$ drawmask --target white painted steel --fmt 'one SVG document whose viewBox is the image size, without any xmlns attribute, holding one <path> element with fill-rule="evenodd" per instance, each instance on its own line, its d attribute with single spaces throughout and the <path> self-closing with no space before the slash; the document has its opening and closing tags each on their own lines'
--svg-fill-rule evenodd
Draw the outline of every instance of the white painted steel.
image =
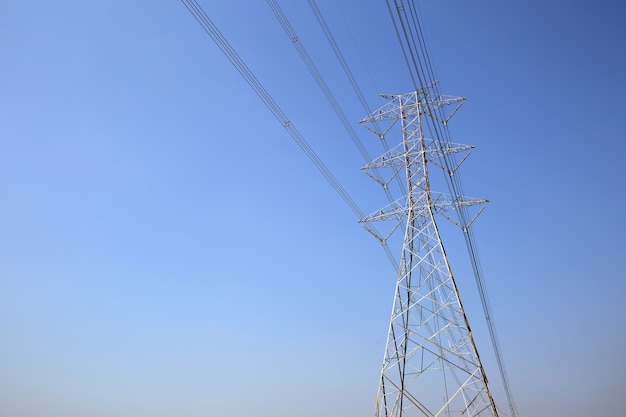
<svg viewBox="0 0 626 417">
<path fill-rule="evenodd" d="M 363 168 L 364 170 L 388 168 L 390 175 L 384 179 L 373 178 L 385 188 L 393 179 L 404 173 L 407 191 L 405 196 L 361 220 L 366 229 L 383 243 L 403 225 L 405 230 L 388 335 L 376 401 L 375 417 L 450 416 L 498 416 L 446 255 L 434 215 L 449 211 L 487 202 L 482 200 L 445 194 L 431 191 L 430 166 L 446 167 L 441 161 L 447 154 L 468 151 L 470 146 L 447 143 L 443 148 L 437 142 L 425 139 L 421 119 L 428 117 L 445 124 L 455 112 L 463 99 L 436 94 L 427 87 L 410 93 L 383 95 L 389 102 L 361 121 L 370 130 L 380 137 L 385 137 L 398 127 L 401 131 L 402 142 Z M 391 221 L 393 225 L 386 235 L 377 234 L 367 226 L 373 221 Z M 444 119 L 440 107 L 455 105 Z"/>
</svg>

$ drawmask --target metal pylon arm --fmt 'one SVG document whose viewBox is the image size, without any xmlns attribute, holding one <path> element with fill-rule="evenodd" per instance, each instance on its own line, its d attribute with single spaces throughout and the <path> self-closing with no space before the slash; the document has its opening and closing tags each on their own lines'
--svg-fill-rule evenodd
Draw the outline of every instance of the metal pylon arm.
<svg viewBox="0 0 626 417">
<path fill-rule="evenodd" d="M 407 212 L 406 199 L 403 197 L 397 200 L 396 200 L 379 210 L 359 220 L 359 223 L 367 223 L 375 221 L 379 221 L 396 220 L 400 221 L 405 219 Z"/>
<path fill-rule="evenodd" d="M 456 201 L 450 194 L 430 192 L 431 199 L 429 201 L 426 193 L 420 193 L 418 198 L 412 207 L 419 213 L 422 210 L 432 206 L 434 212 L 439 214 L 469 206 L 487 203 L 489 200 L 462 196 Z M 359 223 L 366 223 L 375 221 L 404 220 L 407 218 L 410 208 L 406 201 L 405 197 L 396 200 L 379 210 L 359 220 Z"/>
<path fill-rule="evenodd" d="M 391 167 L 405 167 L 405 149 L 404 144 L 399 144 L 394 147 L 360 169 L 364 170 Z M 440 159 L 447 155 L 474 149 L 472 145 L 452 143 L 446 143 L 442 146 L 438 143 L 431 140 L 427 140 L 426 153 L 426 159 L 430 161 L 436 159 Z M 413 156 L 417 153 L 423 152 L 419 138 L 407 141 L 408 152 Z"/>
<path fill-rule="evenodd" d="M 386 104 L 382 106 L 360 121 L 369 130 L 375 133 L 379 136 L 384 136 L 389 130 L 393 124 L 403 117 L 419 117 L 419 115 L 428 115 L 446 124 L 459 108 L 464 97 L 445 95 L 431 91 L 427 88 L 404 94 L 381 94 L 380 96 L 389 100 Z M 442 119 L 440 116 L 434 113 L 441 108 L 455 103 L 459 103 L 448 116 Z M 369 123 L 375 124 L 383 121 L 389 121 L 392 123 L 387 128 L 380 131 L 367 125 Z"/>
<path fill-rule="evenodd" d="M 361 168 L 373 179 L 380 184 L 383 188 L 387 188 L 391 182 L 405 167 L 407 155 L 412 163 L 418 165 L 425 159 L 444 171 L 449 171 L 449 175 L 453 174 L 469 155 L 469 150 L 473 149 L 473 146 L 464 144 L 450 143 L 439 144 L 438 142 L 431 140 L 425 140 L 426 144 L 425 151 L 423 150 L 423 146 L 419 139 L 407 140 L 406 147 L 402 144 L 397 145 Z M 467 152 L 454 167 L 448 168 L 443 161 L 449 155 L 461 152 Z M 392 168 L 391 174 L 382 176 L 377 170 L 382 168 Z M 426 151 L 426 158 L 422 158 L 421 153 Z M 369 171 L 374 171 L 377 175 L 372 175 Z"/>
<path fill-rule="evenodd" d="M 452 210 L 456 210 L 462 207 L 468 207 L 473 205 L 484 204 L 490 201 L 483 199 L 479 199 L 460 195 L 458 199 L 454 199 L 450 194 L 444 193 L 430 192 L 431 196 L 436 213 L 441 213 L 446 212 Z"/>
</svg>

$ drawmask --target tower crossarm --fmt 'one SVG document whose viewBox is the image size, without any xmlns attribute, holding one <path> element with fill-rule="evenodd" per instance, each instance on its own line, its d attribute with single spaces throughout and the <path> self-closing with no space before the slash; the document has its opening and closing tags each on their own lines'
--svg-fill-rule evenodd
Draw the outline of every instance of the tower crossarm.
<svg viewBox="0 0 626 417">
<path fill-rule="evenodd" d="M 408 151 L 411 154 L 419 153 L 423 152 L 421 143 L 419 139 L 414 139 L 407 142 L 407 150 L 405 150 L 404 144 L 400 143 L 360 169 L 365 170 L 392 167 L 405 167 L 405 156 Z M 442 147 L 435 141 L 429 140 L 425 149 L 426 155 L 426 159 L 431 161 L 437 159 L 443 158 L 447 155 L 474 149 L 472 145 L 452 143 L 445 143 Z M 413 156 L 412 160 L 416 159 Z"/>
<path fill-rule="evenodd" d="M 444 95 L 434 91 L 431 85 L 422 89 L 406 94 L 381 94 L 380 96 L 388 100 L 388 102 L 360 121 L 366 128 L 381 137 L 385 135 L 396 122 L 402 118 L 418 116 L 420 114 L 427 115 L 436 119 L 445 125 L 460 107 L 465 98 L 456 96 Z M 444 115 L 439 109 L 453 104 L 457 104 L 448 115 Z M 379 130 L 378 122 L 383 122 L 385 121 L 391 122 L 386 128 Z M 372 123 L 373 127 L 367 126 Z"/>
<path fill-rule="evenodd" d="M 448 142 L 441 144 L 435 141 L 430 140 L 430 142 L 426 144 L 427 159 L 431 161 L 435 159 L 439 159 L 451 154 L 468 151 L 475 147 L 471 145 Z"/>
<path fill-rule="evenodd" d="M 425 140 L 424 144 L 418 139 L 407 140 L 406 145 L 400 144 L 389 150 L 361 168 L 369 176 L 385 188 L 387 188 L 391 182 L 405 167 L 407 157 L 415 165 L 421 164 L 425 160 L 432 163 L 441 169 L 452 174 L 469 155 L 469 150 L 473 149 L 473 146 L 448 142 L 440 144 L 432 140 Z M 448 155 L 461 152 L 467 152 L 458 164 L 450 169 L 443 161 Z M 391 168 L 391 173 L 388 175 L 381 175 L 377 170 L 382 168 Z M 377 172 L 377 175 L 372 175 L 369 171 Z M 425 158 L 422 158 L 422 153 L 426 153 Z"/>
<path fill-rule="evenodd" d="M 379 210 L 359 220 L 359 223 L 367 223 L 376 221 L 380 221 L 395 220 L 401 221 L 405 219 L 408 211 L 405 201 L 404 196 L 403 198 L 396 200 Z"/>
<path fill-rule="evenodd" d="M 432 197 L 434 211 L 437 213 L 443 213 L 452 210 L 456 210 L 463 207 L 470 207 L 468 206 L 483 204 L 489 201 L 485 199 L 479 199 L 460 195 L 458 199 L 454 199 L 450 194 L 444 193 L 431 192 L 431 199 Z"/>
<path fill-rule="evenodd" d="M 440 214 L 463 207 L 487 203 L 488 200 L 462 196 L 455 200 L 451 195 L 446 193 L 430 192 L 430 200 L 427 193 L 417 193 L 417 199 L 412 208 L 418 212 L 432 207 L 434 212 Z M 396 200 L 379 210 L 359 220 L 359 223 L 367 223 L 375 221 L 383 221 L 394 220 L 401 221 L 407 218 L 410 208 L 406 203 L 405 198 Z"/>
<path fill-rule="evenodd" d="M 452 198 L 449 194 L 443 193 L 437 193 L 431 192 L 431 197 L 433 200 L 434 213 L 438 214 L 446 219 L 464 231 L 466 231 L 474 222 L 479 216 L 485 208 L 484 204 L 489 202 L 489 200 L 483 199 L 478 199 L 464 196 L 460 196 L 456 199 Z M 446 213 L 453 210 L 456 210 L 475 205 L 483 205 L 464 226 L 447 215 Z"/>
</svg>

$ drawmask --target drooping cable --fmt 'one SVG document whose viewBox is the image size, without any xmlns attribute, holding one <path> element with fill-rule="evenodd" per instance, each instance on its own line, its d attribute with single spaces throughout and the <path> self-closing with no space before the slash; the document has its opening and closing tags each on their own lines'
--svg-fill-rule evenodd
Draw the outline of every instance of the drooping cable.
<svg viewBox="0 0 626 417">
<path fill-rule="evenodd" d="M 364 159 L 365 163 L 370 163 L 372 159 L 359 137 L 350 123 L 342 108 L 337 100 L 299 37 L 295 31 L 289 20 L 276 0 L 267 0 L 268 5 L 273 12 L 286 34 L 293 44 L 308 70 L 312 76 L 346 131 Z M 371 169 L 373 177 L 381 184 L 385 183 L 377 169 Z M 379 238 L 379 242 L 385 249 L 390 257 L 390 259 L 392 254 L 387 245 L 387 241 Z M 388 187 L 384 186 L 384 190 L 390 203 L 395 201 Z M 393 267 L 397 269 L 397 265 L 393 263 Z M 372 229 L 368 224 L 367 228 Z"/>
<path fill-rule="evenodd" d="M 350 83 L 362 106 L 366 115 L 370 115 L 372 111 L 368 104 L 366 99 L 342 52 L 322 14 L 315 0 L 308 0 L 309 4 L 324 34 Z M 380 139 L 386 153 L 390 150 L 385 136 L 381 134 Z M 396 177 L 399 190 L 404 194 L 405 190 L 404 185 L 400 178 Z M 381 132 L 377 121 L 372 121 L 376 131 Z M 387 187 L 385 190 L 389 198 Z M 391 198 L 389 202 L 393 201 Z"/>
<path fill-rule="evenodd" d="M 285 14 L 279 5 L 276 0 L 266 0 L 269 6 L 297 51 L 305 65 L 342 124 L 344 128 L 361 154 L 366 164 L 371 162 L 372 159 L 359 137 L 350 123 L 345 113 L 320 72 Z M 373 169 L 372 173 L 380 183 L 384 183 L 377 169 Z M 384 188 L 391 203 L 393 198 L 388 188 Z"/>
<path fill-rule="evenodd" d="M 349 135 L 366 162 L 370 162 L 371 158 L 347 118 L 331 90 L 318 69 L 296 32 L 283 11 L 275 0 L 266 0 L 269 6 L 294 46 L 309 71 L 340 120 L 345 129 L 348 131 Z"/>
<path fill-rule="evenodd" d="M 481 300 L 500 374 L 512 417 L 515 417 L 516 411 L 501 352 L 498 341 L 495 324 L 492 315 L 488 296 L 479 259 L 476 245 L 467 210 L 463 206 L 458 212 L 460 221 L 463 226 L 464 236 L 468 250 L 476 282 L 478 287 Z M 423 35 L 415 9 L 415 2 L 411 0 L 409 4 L 409 9 L 416 27 L 419 33 L 420 46 L 426 59 L 428 70 L 428 75 L 431 77 L 429 81 L 433 83 L 436 79 L 432 68 L 432 64 L 426 48 Z M 447 172 L 449 176 L 452 194 L 457 198 L 464 194 L 460 175 L 453 175 L 450 166 L 455 166 L 456 162 L 453 155 L 449 155 L 449 160 L 445 162 L 448 166 Z M 441 125 L 430 119 L 436 137 L 439 142 L 449 142 L 450 135 L 447 124 Z M 439 118 L 444 121 L 446 116 L 443 116 L 443 109 L 439 108 Z M 437 94 L 439 94 L 438 89 L 438 85 L 435 84 Z"/>
<path fill-rule="evenodd" d="M 308 0 L 310 6 L 333 51 L 349 81 L 367 115 L 371 114 L 372 112 L 359 86 L 357 81 L 352 72 L 339 47 L 317 4 L 315 0 Z"/>
<path fill-rule="evenodd" d="M 389 0 L 386 1 L 395 28 L 413 81 L 419 79 L 421 89 L 428 85 L 433 85 L 434 93 L 439 94 L 438 87 L 424 38 L 416 7 L 415 0 L 409 0 L 407 5 L 401 0 L 395 0 L 393 9 Z M 467 209 L 459 206 L 457 212 L 470 258 L 474 275 L 478 289 L 491 340 L 512 417 L 516 417 L 516 411 L 499 345 L 483 275 L 479 260 L 475 241 Z M 443 159 L 446 169 L 446 182 L 451 193 L 457 201 L 463 194 L 463 188 L 459 173 L 450 168 L 457 166 L 453 155 L 447 154 Z M 427 124 L 433 138 L 441 146 L 449 142 L 450 135 L 447 124 L 441 125 L 431 118 L 427 118 Z M 441 107 L 431 110 L 438 115 L 440 120 L 446 120 Z M 401 28 L 402 36 L 398 28 Z"/>
<path fill-rule="evenodd" d="M 359 219 L 366 216 L 341 184 L 319 157 L 306 140 L 296 128 L 280 107 L 233 48 L 199 4 L 194 0 L 180 0 L 204 30 L 259 97 L 274 116 L 283 126 L 302 150 L 349 207 L 355 213 Z M 395 266 L 395 260 L 388 246 L 383 245 L 389 259 Z M 371 232 L 377 234 L 374 225 L 369 225 Z"/>
</svg>

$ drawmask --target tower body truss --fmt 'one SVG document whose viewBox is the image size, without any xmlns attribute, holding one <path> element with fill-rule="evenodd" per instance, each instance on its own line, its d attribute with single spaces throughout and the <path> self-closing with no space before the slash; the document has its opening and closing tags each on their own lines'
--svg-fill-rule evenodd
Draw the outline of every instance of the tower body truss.
<svg viewBox="0 0 626 417">
<path fill-rule="evenodd" d="M 447 119 L 433 116 L 440 107 L 453 105 L 453 114 L 462 98 L 433 95 L 422 89 L 408 94 L 383 95 L 389 102 L 361 122 L 382 138 L 395 125 L 401 128 L 402 142 L 368 165 L 363 169 L 388 168 L 389 180 L 403 176 L 406 190 L 405 196 L 360 221 L 366 226 L 371 221 L 392 221 L 395 225 L 390 233 L 404 229 L 404 235 L 389 329 L 375 409 L 375 417 L 468 416 L 498 416 L 496 410 L 442 242 L 435 218 L 439 214 L 465 206 L 486 201 L 462 197 L 455 197 L 430 190 L 429 168 L 438 169 L 447 165 L 441 161 L 447 154 L 467 151 L 468 146 L 449 143 L 441 145 L 424 137 L 423 118 L 429 117 L 439 123 L 447 123 Z M 384 242 L 389 236 L 376 236 Z"/>
</svg>

